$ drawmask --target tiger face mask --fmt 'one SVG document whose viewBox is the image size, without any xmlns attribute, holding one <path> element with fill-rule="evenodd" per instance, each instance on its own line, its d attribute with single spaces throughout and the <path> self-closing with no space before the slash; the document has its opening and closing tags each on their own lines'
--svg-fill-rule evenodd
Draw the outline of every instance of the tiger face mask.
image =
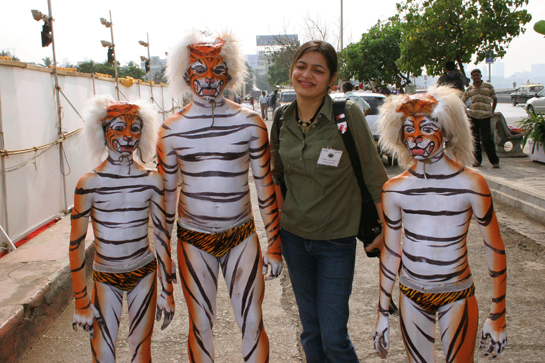
<svg viewBox="0 0 545 363">
<path fill-rule="evenodd" d="M 107 116 L 103 122 L 104 132 L 108 148 L 122 155 L 129 156 L 137 149 L 141 134 L 143 124 L 138 112 L 140 108 L 136 105 L 127 103 L 115 103 L 107 108 Z"/>
<path fill-rule="evenodd" d="M 402 112 L 405 117 L 402 129 L 402 137 L 405 144 L 411 154 L 416 160 L 423 161 L 443 150 L 444 137 L 441 126 L 436 118 L 430 116 L 438 102 L 431 96 L 426 94 L 424 95 L 415 95 L 408 97 L 404 103 L 398 108 L 397 112 Z"/>
<path fill-rule="evenodd" d="M 220 53 L 225 42 L 218 38 L 213 42 L 192 44 L 188 46 L 190 53 L 190 65 L 184 76 L 184 78 L 196 95 L 201 98 L 209 101 L 213 100 L 222 94 L 225 87 L 231 78 L 228 73 L 228 69 L 226 63 Z"/>
</svg>

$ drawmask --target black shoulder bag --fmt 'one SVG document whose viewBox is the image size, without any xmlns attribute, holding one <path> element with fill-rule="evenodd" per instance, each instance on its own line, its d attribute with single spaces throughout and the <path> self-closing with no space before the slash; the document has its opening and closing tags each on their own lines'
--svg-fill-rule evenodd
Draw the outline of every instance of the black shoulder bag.
<svg viewBox="0 0 545 363">
<path fill-rule="evenodd" d="M 348 153 L 351 164 L 361 192 L 362 204 L 360 222 L 357 237 L 363 243 L 365 247 L 369 246 L 377 236 L 381 233 L 382 229 L 377 211 L 371 196 L 365 184 L 363 177 L 360 160 L 354 140 L 349 127 L 344 127 L 345 132 L 341 132 L 342 139 Z M 345 108 L 346 100 L 335 100 L 333 104 L 333 109 L 336 125 L 346 122 Z M 281 117 L 285 109 L 288 105 L 284 105 L 275 111 L 274 124 L 279 139 L 282 125 Z M 285 182 L 284 174 L 283 173 L 277 177 L 280 184 L 281 191 L 284 198 L 287 192 L 287 188 Z M 372 252 L 366 252 L 368 257 L 379 257 L 381 251 L 375 248 Z"/>
</svg>

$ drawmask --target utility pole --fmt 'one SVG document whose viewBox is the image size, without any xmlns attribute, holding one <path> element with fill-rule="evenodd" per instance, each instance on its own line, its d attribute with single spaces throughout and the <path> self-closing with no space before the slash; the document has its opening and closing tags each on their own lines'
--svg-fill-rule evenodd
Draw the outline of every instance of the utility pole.
<svg viewBox="0 0 545 363">
<path fill-rule="evenodd" d="M 340 10 L 340 51 L 344 50 L 343 49 L 343 0 L 340 0 L 341 9 Z"/>
</svg>

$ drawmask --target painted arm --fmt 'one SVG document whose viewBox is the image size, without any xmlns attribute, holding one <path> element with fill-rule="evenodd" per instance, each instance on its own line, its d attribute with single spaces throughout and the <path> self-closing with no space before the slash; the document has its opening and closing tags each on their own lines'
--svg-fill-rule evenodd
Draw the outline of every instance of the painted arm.
<svg viewBox="0 0 545 363">
<path fill-rule="evenodd" d="M 173 318 L 175 311 L 175 305 L 173 293 L 171 248 L 170 243 L 170 234 L 167 229 L 166 222 L 168 218 L 164 203 L 164 192 L 162 176 L 154 172 L 153 177 L 156 189 L 161 192 L 153 192 L 151 199 L 151 213 L 153 225 L 155 245 L 158 263 L 158 276 L 162 286 L 162 291 L 157 301 L 157 307 L 156 320 L 160 321 L 163 312 L 164 314 L 164 320 L 161 329 L 162 331 L 169 325 Z"/>
<path fill-rule="evenodd" d="M 257 191 L 260 211 L 265 227 L 267 238 L 267 249 L 263 258 L 263 274 L 267 275 L 266 280 L 270 280 L 279 276 L 282 272 L 283 264 L 281 250 L 280 227 L 280 220 L 275 191 L 275 186 L 273 183 L 270 168 L 270 154 L 267 129 L 264 122 L 258 115 L 253 118 L 258 119 L 255 127 L 251 128 L 254 130 L 250 144 L 250 158 L 252 172 Z M 268 275 L 269 264 L 271 269 Z"/>
<path fill-rule="evenodd" d="M 388 353 L 389 345 L 389 321 L 388 308 L 390 304 L 391 296 L 394 286 L 401 259 L 401 241 L 402 231 L 401 208 L 395 202 L 392 194 L 383 192 L 382 199 L 382 205 L 384 209 L 384 218 L 385 222 L 384 235 L 384 248 L 382 250 L 380 258 L 380 283 L 378 313 L 377 322 L 373 336 L 375 349 L 379 356 L 384 359 Z M 389 181 L 384 187 L 385 192 L 388 190 Z"/>
<path fill-rule="evenodd" d="M 86 174 L 79 180 L 75 190 L 74 203 L 74 207 L 71 213 L 71 227 L 69 253 L 70 265 L 75 298 L 75 309 L 72 326 L 75 331 L 79 325 L 86 331 L 90 333 L 91 338 L 95 337 L 93 328 L 94 318 L 98 323 L 103 324 L 99 313 L 92 303 L 86 287 L 85 242 L 92 205 L 92 193 L 86 192 L 86 186 L 89 182 L 90 177 Z"/>
<path fill-rule="evenodd" d="M 474 214 L 478 222 L 481 234 L 485 245 L 486 259 L 493 286 L 492 304 L 490 314 L 484 324 L 480 342 L 480 349 L 486 345 L 486 341 L 491 338 L 484 356 L 497 357 L 504 349 L 507 343 L 506 320 L 506 257 L 504 245 L 500 232 L 491 197 L 490 192 L 485 180 L 479 176 L 480 188 L 479 192 L 486 196 L 475 196 L 472 202 L 472 206 Z"/>
<path fill-rule="evenodd" d="M 170 119 L 169 117 L 161 127 L 159 132 L 157 148 L 158 171 L 162 177 L 164 189 L 164 207 L 167 238 L 169 242 L 175 220 L 177 197 L 178 165 L 176 154 L 169 139 L 165 138 L 168 134 L 170 129 L 167 125 Z M 176 266 L 173 260 L 171 260 L 171 276 L 173 284 L 177 282 L 176 273 Z M 158 273 L 161 279 L 161 269 Z"/>
</svg>

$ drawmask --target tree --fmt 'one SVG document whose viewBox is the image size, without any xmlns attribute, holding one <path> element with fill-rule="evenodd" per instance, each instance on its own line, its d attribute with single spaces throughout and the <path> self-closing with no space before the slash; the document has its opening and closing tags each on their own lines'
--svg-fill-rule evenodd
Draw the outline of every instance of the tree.
<svg viewBox="0 0 545 363">
<path fill-rule="evenodd" d="M 502 58 L 506 54 L 507 47 L 513 38 L 525 32 L 523 26 L 531 20 L 531 15 L 522 7 L 528 4 L 528 0 L 406 0 L 405 3 L 397 3 L 398 11 L 404 21 L 401 45 L 401 58 L 399 64 L 403 70 L 417 76 L 422 75 L 422 67 L 426 67 L 427 75 L 437 75 L 442 74 L 446 61 L 455 61 L 460 69 L 464 74 L 463 63 L 469 63 L 476 54 L 476 64 L 484 60 L 490 52 L 496 57 Z"/>
<path fill-rule="evenodd" d="M 52 59 L 50 57 L 46 57 L 42 59 L 43 64 L 39 64 L 39 65 L 44 67 L 48 67 L 53 64 Z"/>
<path fill-rule="evenodd" d="M 96 63 L 92 61 L 82 63 L 76 67 L 78 72 L 87 73 L 96 73 L 107 74 L 115 78 L 115 70 L 113 64 L 109 64 L 106 60 L 104 63 Z M 120 68 L 118 63 L 118 78 L 124 78 L 128 76 L 137 79 L 141 79 L 145 76 L 145 72 L 139 67 L 137 67 L 135 63 L 131 61 L 128 65 Z"/>
<path fill-rule="evenodd" d="M 269 56 L 268 83 L 272 88 L 276 88 L 276 85 L 285 85 L 289 84 L 290 70 L 291 64 L 296 52 L 300 45 L 299 41 L 292 41 L 288 36 L 282 36 L 277 38 L 277 43 L 281 45 L 279 49 L 270 52 Z"/>
<path fill-rule="evenodd" d="M 394 84 L 399 88 L 404 86 L 410 82 L 408 75 L 404 74 L 399 68 L 397 62 L 400 56 L 400 47 L 402 27 L 398 16 L 390 18 L 386 23 L 377 22 L 377 24 L 370 28 L 368 32 L 363 34 L 359 42 L 350 44 L 340 53 L 340 63 L 341 63 L 339 75 L 340 79 L 349 79 L 353 77 L 364 82 L 374 81 L 377 85 L 382 87 L 389 84 Z"/>
<path fill-rule="evenodd" d="M 244 85 L 244 90 L 243 95 L 249 94 L 253 89 L 254 85 L 254 80 L 253 82 L 254 76 L 254 71 L 246 61 L 246 65 L 248 72 L 248 77 Z"/>
<path fill-rule="evenodd" d="M 3 56 L 12 58 L 13 61 L 20 61 L 20 59 L 13 55 L 8 51 L 6 51 L 2 50 L 1 52 L 0 50 L 0 56 Z"/>
</svg>

